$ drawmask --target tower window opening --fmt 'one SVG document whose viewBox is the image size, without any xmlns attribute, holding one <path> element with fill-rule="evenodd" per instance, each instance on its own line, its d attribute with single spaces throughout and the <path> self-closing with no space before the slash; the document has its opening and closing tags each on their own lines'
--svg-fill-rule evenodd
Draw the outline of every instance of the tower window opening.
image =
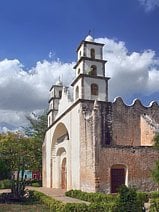
<svg viewBox="0 0 159 212">
<path fill-rule="evenodd" d="M 90 55 L 92 59 L 95 59 L 95 49 L 92 48 L 90 51 Z"/>
<path fill-rule="evenodd" d="M 80 67 L 78 70 L 78 76 L 80 73 Z"/>
<path fill-rule="evenodd" d="M 91 84 L 91 95 L 98 95 L 98 85 L 96 84 Z"/>
<path fill-rule="evenodd" d="M 62 91 L 59 91 L 59 98 L 63 97 L 62 96 Z"/>
<path fill-rule="evenodd" d="M 81 56 L 81 50 L 79 53 L 79 59 Z"/>
<path fill-rule="evenodd" d="M 97 67 L 94 65 L 92 65 L 90 69 L 90 75 L 93 76 L 97 76 Z"/>
<path fill-rule="evenodd" d="M 78 99 L 79 97 L 79 87 L 77 85 L 75 92 L 75 99 Z"/>
</svg>

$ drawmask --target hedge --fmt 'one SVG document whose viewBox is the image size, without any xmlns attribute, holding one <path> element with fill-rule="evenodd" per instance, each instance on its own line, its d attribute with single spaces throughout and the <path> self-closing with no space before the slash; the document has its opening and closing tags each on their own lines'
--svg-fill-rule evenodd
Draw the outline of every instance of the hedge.
<svg viewBox="0 0 159 212">
<path fill-rule="evenodd" d="M 60 201 L 53 199 L 53 198 L 46 195 L 40 192 L 36 191 L 30 191 L 30 198 L 34 201 L 38 201 L 43 204 L 47 205 L 50 209 L 50 211 L 65 212 L 101 212 L 110 212 L 114 211 L 115 207 L 115 203 L 109 202 L 111 203 L 92 203 L 88 205 L 84 203 L 67 203 L 65 204 Z"/>
<path fill-rule="evenodd" d="M 5 180 L 1 180 L 0 183 L 0 189 L 10 189 L 11 187 L 11 181 L 7 179 L 3 179 Z"/>
<path fill-rule="evenodd" d="M 30 195 L 30 199 L 34 200 L 32 201 L 37 201 L 49 207 L 51 209 L 49 210 L 60 212 L 62 212 L 64 208 L 64 204 L 63 203 L 48 196 L 40 192 L 36 191 L 29 191 Z"/>
<path fill-rule="evenodd" d="M 159 198 L 159 191 L 153 191 L 155 192 L 151 192 L 148 194 L 149 198 L 153 199 L 158 198 Z"/>
<path fill-rule="evenodd" d="M 114 195 L 110 194 L 96 193 L 91 193 L 83 192 L 79 190 L 69 190 L 71 191 L 67 191 L 65 194 L 65 195 L 70 197 L 75 198 L 86 201 L 91 202 L 101 203 L 102 202 L 106 203 L 107 202 L 115 202 L 117 200 L 118 196 L 119 195 L 113 194 Z"/>
<path fill-rule="evenodd" d="M 50 208 L 50 211 L 65 212 L 115 212 L 120 210 L 118 203 L 119 199 L 119 195 L 114 195 L 98 193 L 91 193 L 83 192 L 79 190 L 72 190 L 67 192 L 66 191 L 66 196 L 70 196 L 71 197 L 80 199 L 89 202 L 88 204 L 82 203 L 68 203 L 64 204 L 63 202 L 56 200 L 40 192 L 36 191 L 30 191 L 30 197 L 32 201 L 37 201 L 43 204 L 44 204 Z M 147 203 L 149 195 L 157 197 L 157 194 L 153 192 L 153 194 L 151 193 L 137 192 L 137 203 L 136 207 L 138 208 L 138 211 L 141 211 L 145 201 Z M 154 212 L 159 211 L 159 198 L 157 198 L 152 200 L 151 212 Z"/>
</svg>

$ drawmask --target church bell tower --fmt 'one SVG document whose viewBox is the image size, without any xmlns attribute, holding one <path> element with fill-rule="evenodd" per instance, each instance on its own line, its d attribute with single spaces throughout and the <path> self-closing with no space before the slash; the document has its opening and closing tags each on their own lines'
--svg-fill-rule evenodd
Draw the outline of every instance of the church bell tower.
<svg viewBox="0 0 159 212">
<path fill-rule="evenodd" d="M 103 60 L 103 48 L 104 44 L 98 43 L 93 40 L 92 36 L 88 35 L 85 40 L 82 41 L 77 49 L 77 62 L 75 66 L 74 67 L 76 73 L 76 77 L 74 81 L 72 83 L 73 89 L 74 101 L 78 100 L 79 99 L 91 100 L 104 101 L 104 102 L 108 101 L 108 82 L 109 78 L 105 76 L 105 63 L 108 61 Z"/>
</svg>

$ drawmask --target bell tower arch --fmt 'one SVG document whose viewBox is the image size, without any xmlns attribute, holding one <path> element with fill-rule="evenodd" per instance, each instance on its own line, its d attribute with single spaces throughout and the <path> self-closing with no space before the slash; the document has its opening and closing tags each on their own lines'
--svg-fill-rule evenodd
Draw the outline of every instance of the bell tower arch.
<svg viewBox="0 0 159 212">
<path fill-rule="evenodd" d="M 92 36 L 88 35 L 85 39 L 85 40 L 82 41 L 77 49 L 77 62 L 75 66 L 74 66 L 76 78 L 75 79 L 72 83 L 74 96 L 74 102 L 78 99 L 92 100 L 105 101 L 103 102 L 108 101 L 108 82 L 109 78 L 105 76 L 105 64 L 107 61 L 103 59 L 103 48 L 104 44 L 95 42 Z M 77 93 L 77 88 L 78 90 L 78 96 Z"/>
</svg>

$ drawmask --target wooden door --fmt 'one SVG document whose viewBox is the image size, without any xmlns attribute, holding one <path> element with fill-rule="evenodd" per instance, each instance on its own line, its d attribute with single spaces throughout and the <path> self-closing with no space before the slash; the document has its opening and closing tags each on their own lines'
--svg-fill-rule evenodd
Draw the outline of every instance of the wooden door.
<svg viewBox="0 0 159 212">
<path fill-rule="evenodd" d="M 66 162 L 66 158 L 64 158 L 62 162 L 61 178 L 61 188 L 63 189 L 67 189 L 67 173 Z"/>
<path fill-rule="evenodd" d="M 125 184 L 125 169 L 123 168 L 112 168 L 111 171 L 111 193 L 117 193 L 120 186 L 124 184 Z"/>
</svg>

